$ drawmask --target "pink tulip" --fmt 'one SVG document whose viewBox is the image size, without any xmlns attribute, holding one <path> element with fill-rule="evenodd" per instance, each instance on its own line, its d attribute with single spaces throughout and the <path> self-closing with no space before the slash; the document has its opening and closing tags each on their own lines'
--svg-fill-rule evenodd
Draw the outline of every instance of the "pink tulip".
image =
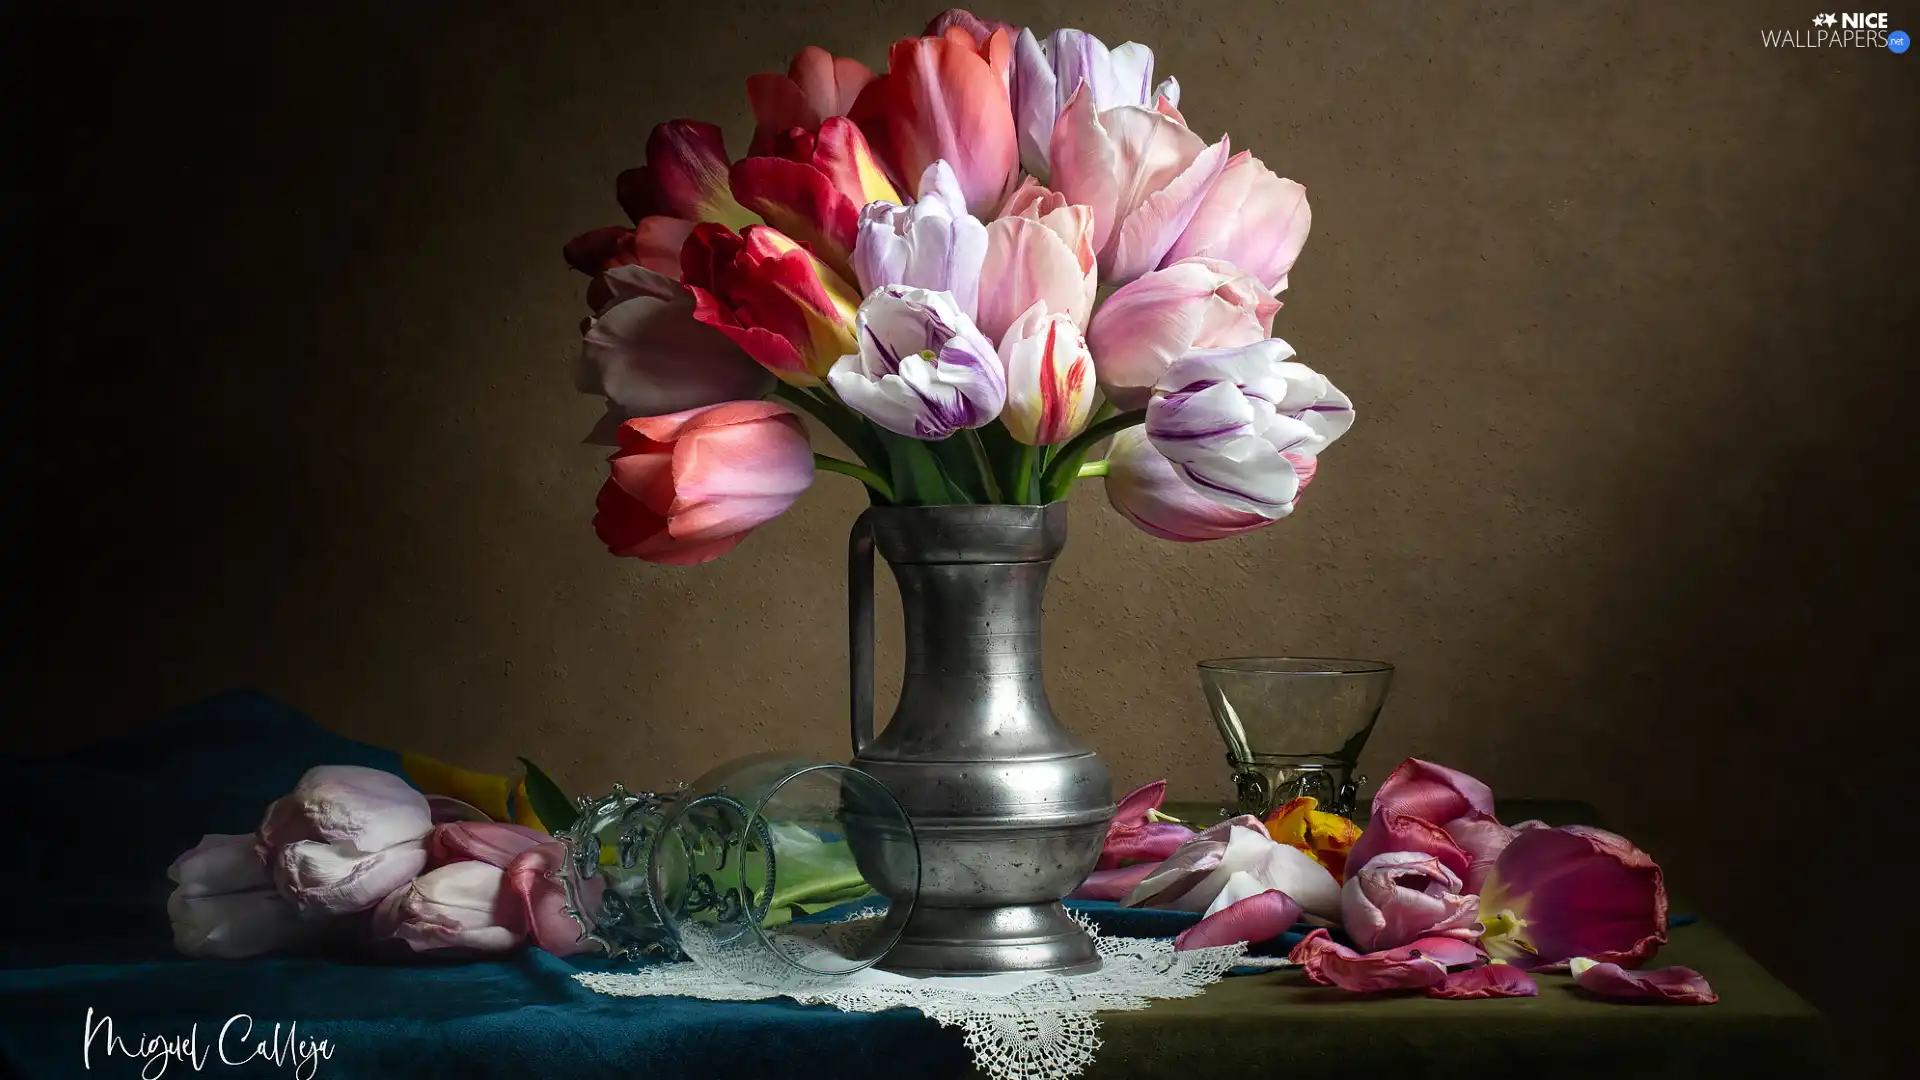
<svg viewBox="0 0 1920 1080">
<path fill-rule="evenodd" d="M 1081 329 L 1088 324 L 1098 284 L 1093 241 L 1094 219 L 1090 207 L 1069 204 L 1063 196 L 1040 187 L 1029 179 L 1009 197 L 1002 215 L 987 227 L 987 245 L 979 296 L 979 326 L 992 340 L 1001 342 L 1009 327 L 1038 301 L 1045 301 L 1049 312 L 1068 314 Z"/>
<path fill-rule="evenodd" d="M 1155 385 L 1173 363 L 1193 350 L 1246 346 L 1270 337 L 1273 319 L 1280 306 L 1253 276 L 1230 264 L 1210 259 L 1189 259 L 1143 275 L 1113 293 L 1094 316 L 1087 330 L 1103 392 L 1119 410 L 1145 408 Z"/>
<path fill-rule="evenodd" d="M 1202 494 L 1177 474 L 1172 465 L 1152 444 L 1142 428 L 1122 429 L 1114 438 L 1107 455 L 1108 472 L 1105 477 L 1107 496 L 1115 510 L 1143 531 L 1159 538 L 1184 542 L 1198 542 L 1221 539 L 1261 528 L 1279 519 L 1229 508 Z M 1303 459 L 1309 468 L 1299 484 L 1302 491 L 1312 474 L 1311 467 L 1316 459 Z"/>
<path fill-rule="evenodd" d="M 167 876 L 177 885 L 166 904 L 176 949 L 186 956 L 240 958 L 283 950 L 303 943 L 315 935 L 321 923 L 302 918 L 297 908 L 274 889 L 270 874 L 256 847 L 254 835 L 209 834 L 170 865 Z"/>
<path fill-rule="evenodd" d="M 1463 772 L 1417 758 L 1409 758 L 1402 762 L 1382 784 L 1372 803 L 1375 808 L 1383 807 L 1436 823 L 1445 823 L 1473 812 L 1492 814 L 1494 810 L 1493 792 L 1486 784 Z"/>
<path fill-rule="evenodd" d="M 1707 981 L 1699 972 L 1681 965 L 1643 971 L 1629 971 L 1615 963 L 1595 961 L 1577 956 L 1570 961 L 1570 970 L 1577 985 L 1588 992 L 1605 997 L 1636 1002 L 1662 1002 L 1686 1005 L 1709 1005 L 1717 1003 L 1718 998 Z"/>
<path fill-rule="evenodd" d="M 1430 997 L 1458 1000 L 1538 996 L 1538 985 L 1523 969 L 1504 963 L 1489 963 L 1463 970 L 1451 972 L 1443 983 L 1427 988 Z"/>
<path fill-rule="evenodd" d="M 1060 29 L 1042 38 L 1029 29 L 1016 33 L 1011 88 L 1022 165 L 1037 177 L 1047 175 L 1052 131 L 1071 94 L 1084 85 L 1090 90 L 1097 113 L 1119 106 L 1147 106 L 1177 118 L 1178 83 L 1170 77 L 1156 87 L 1153 81 L 1154 56 L 1148 47 L 1132 41 L 1111 49 L 1093 35 L 1076 29 Z"/>
<path fill-rule="evenodd" d="M 1271 940 L 1290 930 L 1299 919 L 1302 908 L 1282 891 L 1261 888 L 1247 895 L 1234 898 L 1230 903 L 1220 904 L 1197 923 L 1174 938 L 1175 951 L 1181 951 L 1245 942 L 1256 943 Z M 1221 899 L 1226 899 L 1231 894 L 1223 891 Z"/>
<path fill-rule="evenodd" d="M 1262 889 L 1275 889 L 1287 894 L 1308 913 L 1327 918 L 1337 917 L 1340 910 L 1340 888 L 1327 869 L 1299 850 L 1273 841 L 1255 817 L 1243 815 L 1205 829 L 1164 861 L 1122 901 L 1129 907 L 1153 907 L 1206 913 L 1237 874 L 1247 873 Z"/>
<path fill-rule="evenodd" d="M 1168 262 L 1193 257 L 1210 257 L 1242 267 L 1275 294 L 1287 288 L 1287 275 L 1306 242 L 1312 219 L 1304 185 L 1276 176 L 1248 152 L 1241 152 L 1228 161 L 1185 224 L 1183 232 L 1163 253 Z"/>
<path fill-rule="evenodd" d="M 1514 836 L 1514 830 L 1500 823 L 1493 815 L 1493 794 L 1486 784 L 1463 772 L 1411 757 L 1400 764 L 1384 782 L 1373 800 L 1372 820 L 1356 845 L 1350 858 L 1363 860 L 1388 851 L 1421 851 L 1436 856 L 1463 879 L 1465 892 L 1478 894 L 1497 857 Z"/>
<path fill-rule="evenodd" d="M 1120 800 L 1108 830 L 1095 870 L 1110 870 L 1136 863 L 1157 863 L 1169 856 L 1194 835 L 1194 830 L 1183 824 L 1150 820 L 1149 812 L 1162 806 L 1167 785 L 1164 779 L 1141 786 Z"/>
<path fill-rule="evenodd" d="M 1395 948 L 1424 937 L 1452 937 L 1469 940 L 1479 937 L 1477 898 L 1460 894 L 1461 880 L 1435 857 L 1418 852 L 1393 852 L 1376 855 L 1348 877 L 1342 891 L 1342 923 L 1357 946 L 1367 951 Z"/>
<path fill-rule="evenodd" d="M 612 553 L 669 565 L 693 565 L 715 559 L 739 544 L 753 529 L 785 511 L 813 481 L 812 454 L 802 422 L 778 404 L 740 400 L 672 414 L 628 420 L 618 431 L 620 449 L 610 458 L 611 476 L 599 494 L 593 528 Z"/>
<path fill-rule="evenodd" d="M 443 824 L 459 822 L 488 822 L 492 820 L 486 813 L 466 802 L 449 796 L 435 795 L 427 795 L 430 811 L 431 821 L 436 826 Z"/>
<path fill-rule="evenodd" d="M 1067 312 L 1050 312 L 1044 299 L 1038 301 L 1008 328 L 1001 341 L 999 356 L 1006 372 L 1007 397 L 1000 418 L 1015 441 L 1031 446 L 1053 446 L 1074 437 L 1087 425 L 1093 410 L 1095 383 L 1092 357 L 1078 325 Z"/>
<path fill-rule="evenodd" d="M 901 184 L 917 182 L 935 160 L 946 159 L 954 168 L 971 213 L 983 217 L 998 207 L 1017 173 L 1018 159 L 1007 81 L 1012 41 L 1005 30 L 995 30 L 981 43 L 964 28 L 955 25 L 944 30 L 943 35 L 900 40 L 890 50 L 888 73 L 874 80 L 861 93 L 849 115 L 858 122 L 879 158 Z"/>
<path fill-rule="evenodd" d="M 960 8 L 951 8 L 942 12 L 930 21 L 924 31 L 924 36 L 935 37 L 944 35 L 951 29 L 959 29 L 974 41 L 976 48 L 985 48 L 994 32 L 1005 29 L 1010 36 L 1018 33 L 1020 29 L 1013 24 L 999 20 L 983 19 L 968 10 Z"/>
<path fill-rule="evenodd" d="M 1179 122 L 1159 112 L 1137 106 L 1122 106 L 1098 113 L 1092 93 L 1084 86 L 1074 92 L 1054 127 L 1050 149 L 1050 184 L 1071 203 L 1091 207 L 1094 218 L 1093 242 L 1102 280 L 1123 284 L 1161 266 L 1226 163 L 1229 146 L 1225 138 L 1209 147 Z"/>
<path fill-rule="evenodd" d="M 766 223 L 807 247 L 843 277 L 853 277 L 853 257 L 862 209 L 875 202 L 897 204 L 903 201 L 876 162 L 859 128 L 844 116 L 828 118 L 815 135 L 808 135 L 784 145 L 779 155 L 751 156 L 735 164 L 729 173 L 732 192 L 742 205 L 762 216 Z"/>
<path fill-rule="evenodd" d="M 509 823 L 479 822 L 459 822 L 435 826 L 426 843 L 430 868 L 461 861 L 477 861 L 505 869 L 518 855 L 541 844 L 554 842 L 550 835 L 538 829 Z"/>
<path fill-rule="evenodd" d="M 585 328 L 575 382 L 578 390 L 607 398 L 607 413 L 588 438 L 603 445 L 614 443 L 618 426 L 633 417 L 661 415 L 728 401 L 760 398 L 774 387 L 775 377 L 722 332 L 695 319 L 693 298 L 673 280 L 637 265 L 608 269 L 599 279 L 608 293 L 607 303 Z"/>
<path fill-rule="evenodd" d="M 1116 902 L 1122 901 L 1147 877 L 1157 869 L 1158 862 L 1141 862 L 1111 869 L 1096 869 L 1069 895 L 1074 899 Z"/>
<path fill-rule="evenodd" d="M 1355 992 L 1373 992 L 1403 989 L 1424 989 L 1442 984 L 1447 978 L 1449 950 L 1471 951 L 1471 947 L 1454 939 L 1443 938 L 1432 940 L 1446 943 L 1437 950 L 1439 956 L 1426 950 L 1427 941 L 1421 940 L 1399 949 L 1362 954 L 1332 940 L 1326 929 L 1314 929 L 1289 952 L 1289 959 L 1300 965 L 1310 981 Z"/>
<path fill-rule="evenodd" d="M 1661 871 L 1650 857 L 1621 836 L 1591 827 L 1571 826 L 1559 828 L 1521 828 L 1498 858 L 1481 892 L 1479 908 L 1483 944 L 1490 954 L 1527 968 L 1555 967 L 1575 957 L 1635 965 L 1652 956 L 1667 939 L 1667 898 Z"/>
<path fill-rule="evenodd" d="M 482 862 L 464 861 L 441 866 L 393 890 L 374 910 L 372 929 L 375 938 L 404 941 L 415 952 L 446 948 L 460 948 L 499 953 L 516 947 L 526 936 L 525 920 L 516 896 L 505 886 L 505 870 Z"/>
<path fill-rule="evenodd" d="M 420 872 L 427 858 L 422 839 L 433 827 L 426 797 L 393 774 L 357 766 L 321 766 L 307 771 L 291 794 L 275 801 L 268 809 L 256 837 L 256 847 L 270 868 L 279 892 L 303 911 L 339 914 L 370 909 L 394 889 Z"/>
<path fill-rule="evenodd" d="M 846 115 L 862 90 L 876 77 L 872 71 L 858 60 L 834 56 L 818 46 L 806 46 L 796 54 L 786 74 L 757 74 L 748 78 L 746 86 L 756 123 L 749 154 L 756 156 L 775 154 L 776 139 L 788 136 L 795 128 L 814 133 L 827 119 Z"/>
<path fill-rule="evenodd" d="M 564 844 L 554 841 L 537 845 L 523 852 L 508 865 L 506 872 L 508 885 L 521 909 L 522 917 L 535 943 L 544 950 L 557 956 L 568 956 L 593 951 L 596 945 L 583 939 L 581 924 L 567 912 L 565 888 L 555 876 L 565 864 L 567 856 Z M 606 885 L 603 876 L 581 881 L 583 903 L 596 908 Z"/>
</svg>

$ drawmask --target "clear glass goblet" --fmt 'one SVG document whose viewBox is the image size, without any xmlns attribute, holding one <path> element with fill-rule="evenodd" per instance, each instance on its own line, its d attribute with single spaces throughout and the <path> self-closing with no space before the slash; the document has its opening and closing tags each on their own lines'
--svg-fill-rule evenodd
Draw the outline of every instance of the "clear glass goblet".
<svg viewBox="0 0 1920 1080">
<path fill-rule="evenodd" d="M 1392 679 L 1393 666 L 1380 661 L 1312 658 L 1244 657 L 1201 661 L 1197 666 L 1213 719 L 1227 747 L 1227 759 L 1234 772 L 1238 812 L 1261 816 L 1294 797 L 1313 796 L 1326 811 L 1350 816 L 1364 777 L 1357 774 L 1358 759 L 1378 719 Z"/>
</svg>

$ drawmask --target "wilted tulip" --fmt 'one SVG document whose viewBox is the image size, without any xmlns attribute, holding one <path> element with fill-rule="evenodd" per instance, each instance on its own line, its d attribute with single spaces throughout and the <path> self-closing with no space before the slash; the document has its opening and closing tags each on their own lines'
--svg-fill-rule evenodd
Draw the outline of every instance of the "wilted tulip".
<svg viewBox="0 0 1920 1080">
<path fill-rule="evenodd" d="M 1002 214 L 990 224 L 979 302 L 979 327 L 990 339 L 1001 342 L 1012 323 L 1039 301 L 1044 301 L 1051 312 L 1069 314 L 1079 328 L 1086 328 L 1098 286 L 1093 241 L 1094 221 L 1090 207 L 1070 205 L 1063 196 L 1036 185 L 1030 178 L 1008 198 Z"/>
<path fill-rule="evenodd" d="M 1021 162 L 1026 171 L 1041 179 L 1048 175 L 1051 140 L 1057 118 L 1075 91 L 1085 84 L 1097 113 L 1121 106 L 1178 107 L 1179 85 L 1170 77 L 1155 88 L 1153 81 L 1154 56 L 1147 46 L 1131 41 L 1110 50 L 1096 36 L 1077 29 L 1059 29 L 1041 39 L 1030 29 L 1022 29 L 1015 40 L 1013 57 L 1012 98 Z"/>
<path fill-rule="evenodd" d="M 403 941 L 416 952 L 445 948 L 462 948 L 488 952 L 506 951 L 518 945 L 526 935 L 524 917 L 516 895 L 505 888 L 505 871 L 483 862 L 463 861 L 441 866 L 396 889 L 381 901 L 373 914 L 373 937 Z"/>
<path fill-rule="evenodd" d="M 1453 938 L 1422 939 L 1400 948 L 1363 954 L 1333 941 L 1326 929 L 1314 929 L 1289 952 L 1289 959 L 1300 966 L 1310 981 L 1320 985 L 1332 985 L 1355 993 L 1435 987 L 1446 982 L 1449 965 L 1469 962 L 1479 954 L 1472 946 Z"/>
<path fill-rule="evenodd" d="M 1336 880 L 1344 883 L 1350 862 L 1349 856 L 1362 830 L 1346 817 L 1318 810 L 1318 799 L 1302 796 L 1290 800 L 1268 814 L 1263 821 L 1268 833 L 1274 840 L 1302 851 L 1326 867 Z"/>
<path fill-rule="evenodd" d="M 1117 290 L 1095 313 L 1087 330 L 1103 392 L 1119 410 L 1145 408 L 1155 386 L 1173 363 L 1195 350 L 1230 348 L 1252 344 L 1270 338 L 1273 320 L 1280 307 L 1255 278 L 1235 266 L 1211 259 L 1190 259 L 1145 274 Z"/>
<path fill-rule="evenodd" d="M 1661 871 L 1648 855 L 1617 834 L 1582 826 L 1520 829 L 1498 858 L 1480 896 L 1479 919 L 1485 931 L 1481 942 L 1490 954 L 1526 968 L 1553 967 L 1579 956 L 1599 962 L 1637 965 L 1654 954 L 1667 940 L 1667 898 Z"/>
<path fill-rule="evenodd" d="M 782 233 L 803 244 L 844 277 L 853 275 L 853 256 L 862 209 L 872 203 L 899 203 L 901 198 L 875 161 L 857 125 L 844 117 L 829 118 L 815 135 L 807 135 L 783 147 L 781 156 L 751 156 L 733 164 L 729 177 L 734 198 Z"/>
<path fill-rule="evenodd" d="M 1125 898 L 1126 907 L 1154 907 L 1206 912 L 1236 873 L 1248 873 L 1265 889 L 1277 889 L 1295 900 L 1306 912 L 1329 919 L 1339 916 L 1341 891 L 1326 869 L 1301 852 L 1273 841 L 1254 817 L 1244 815 L 1209 827 L 1167 859 Z"/>
<path fill-rule="evenodd" d="M 864 87 L 876 77 L 872 71 L 857 59 L 833 56 L 818 46 L 806 46 L 795 55 L 786 74 L 767 73 L 749 76 L 746 87 L 756 124 L 749 153 L 756 156 L 776 153 L 776 140 L 797 129 L 809 133 L 818 131 L 827 119 L 846 115 Z"/>
<path fill-rule="evenodd" d="M 1511 997 L 1532 997 L 1538 995 L 1538 984 L 1523 970 L 1499 960 L 1474 967 L 1450 972 L 1445 981 L 1426 990 L 1429 996 L 1446 999 L 1463 1000 Z"/>
<path fill-rule="evenodd" d="M 1054 446 L 1080 433 L 1092 416 L 1095 382 L 1092 358 L 1078 325 L 1067 312 L 1049 313 L 1045 300 L 1039 300 L 1004 333 L 998 351 L 1006 373 L 1006 405 L 1000 417 L 1015 441 L 1032 446 Z"/>
<path fill-rule="evenodd" d="M 315 920 L 303 919 L 293 904 L 275 890 L 267 868 L 258 852 L 253 835 L 210 834 L 174 861 L 167 874 L 176 885 L 166 904 L 176 950 L 187 956 L 230 958 L 249 957 L 292 947 L 312 938 L 320 924 Z"/>
<path fill-rule="evenodd" d="M 992 346 L 947 293 L 892 285 L 879 289 L 861 305 L 858 315 L 858 351 L 842 357 L 828 376 L 832 388 L 848 406 L 887 430 L 922 440 L 941 440 L 960 430 L 980 427 L 1000 415 L 1008 391 L 1002 365 Z"/>
<path fill-rule="evenodd" d="M 1477 898 L 1461 894 L 1461 880 L 1434 857 L 1422 853 L 1392 852 L 1378 855 L 1360 867 L 1344 884 L 1341 906 L 1343 925 L 1357 946 L 1367 952 L 1398 947 L 1423 937 L 1454 937 L 1469 941 L 1479 936 Z"/>
<path fill-rule="evenodd" d="M 1230 159 L 1189 219 L 1185 228 L 1164 254 L 1167 262 L 1194 257 L 1214 258 L 1239 266 L 1257 278 L 1268 291 L 1276 293 L 1285 289 L 1289 272 L 1307 240 L 1311 222 L 1311 213 L 1304 185 L 1276 176 L 1247 151 Z"/>
<path fill-rule="evenodd" d="M 733 549 L 755 528 L 785 511 L 813 481 L 813 454 L 802 422 L 780 405 L 761 401 L 737 401 L 667 415 L 629 420 L 618 430 L 620 449 L 609 459 L 611 476 L 600 491 L 593 525 L 611 553 L 668 565 L 692 565 L 709 561 Z"/>
<path fill-rule="evenodd" d="M 1146 415 L 1146 434 L 1174 466 L 1175 471 L 1204 494 L 1229 508 L 1275 518 L 1289 514 L 1302 484 L 1293 458 L 1312 458 L 1349 429 L 1353 419 L 1352 403 L 1321 374 L 1290 360 L 1293 348 L 1278 338 L 1234 349 L 1195 351 L 1174 364 L 1159 381 Z"/>
<path fill-rule="evenodd" d="M 321 766 L 308 770 L 290 794 L 271 804 L 255 837 L 258 850 L 270 868 L 279 892 L 302 910 L 339 914 L 367 910 L 422 870 L 427 856 L 421 840 L 433 828 L 426 797 L 393 774 L 357 766 Z"/>
<path fill-rule="evenodd" d="M 919 185 L 921 193 L 918 200 L 905 208 L 885 202 L 870 203 L 862 210 L 853 261 L 862 297 L 887 284 L 951 293 L 958 308 L 971 319 L 977 315 L 982 263 L 987 256 L 988 228 L 966 210 L 964 194 L 950 165 L 942 159 L 929 166 Z"/>
<path fill-rule="evenodd" d="M 854 350 L 854 318 L 860 302 L 851 284 L 819 258 L 777 230 L 763 225 L 750 227 L 740 236 L 721 226 L 704 224 L 695 228 L 682 252 L 683 283 L 694 298 L 694 317 L 729 337 L 754 359 L 788 384 L 803 387 L 818 386 L 838 358 Z"/>
<path fill-rule="evenodd" d="M 1050 185 L 1072 203 L 1091 207 L 1094 218 L 1093 243 L 1103 281 L 1125 283 L 1161 266 L 1226 163 L 1230 145 L 1225 137 L 1210 147 L 1178 121 L 1157 111 L 1128 105 L 1099 112 L 1091 92 L 1084 85 L 1072 94 L 1054 129 L 1050 149 Z"/>
<path fill-rule="evenodd" d="M 953 166 L 970 211 L 978 216 L 992 212 L 1006 195 L 1018 170 L 1018 155 L 1007 81 L 1011 59 L 1011 39 L 1005 30 L 995 30 L 981 43 L 967 30 L 954 25 L 939 36 L 904 39 L 891 46 L 888 71 L 864 88 L 849 114 L 861 126 L 878 157 L 898 180 L 911 183 L 923 177 L 933 161 L 945 159 Z"/>
<path fill-rule="evenodd" d="M 600 279 L 610 291 L 607 304 L 584 330 L 575 387 L 607 398 L 607 415 L 588 437 L 593 442 L 613 445 L 618 425 L 633 417 L 661 415 L 733 400 L 749 400 L 764 396 L 775 384 L 774 376 L 722 332 L 694 318 L 694 299 L 674 281 L 637 265 L 609 269 Z"/>
<path fill-rule="evenodd" d="M 1501 824 L 1493 814 L 1493 794 L 1486 784 L 1463 772 L 1411 757 L 1399 765 L 1380 788 L 1373 801 L 1372 821 L 1351 852 L 1356 863 L 1388 851 L 1423 851 L 1438 857 L 1463 879 L 1465 892 L 1478 893 L 1499 854 L 1511 840 L 1515 830 Z"/>
</svg>

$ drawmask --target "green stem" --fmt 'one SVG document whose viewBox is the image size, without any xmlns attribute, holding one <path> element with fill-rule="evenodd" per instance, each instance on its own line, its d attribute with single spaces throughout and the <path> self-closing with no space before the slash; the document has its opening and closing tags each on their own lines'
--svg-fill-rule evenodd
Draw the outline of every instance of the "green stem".
<svg viewBox="0 0 1920 1080">
<path fill-rule="evenodd" d="M 886 473 L 889 467 L 886 453 L 863 420 L 834 400 L 782 382 L 774 391 L 774 396 L 798 407 L 814 417 L 855 454 L 869 468 L 878 473 Z"/>
<path fill-rule="evenodd" d="M 1109 415 L 1092 424 L 1080 434 L 1061 446 L 1041 479 L 1043 491 L 1048 503 L 1063 498 L 1071 487 L 1086 456 L 1098 442 L 1124 429 L 1143 423 L 1146 416 L 1146 409 Z"/>
<path fill-rule="evenodd" d="M 1016 459 L 1016 470 L 1012 490 L 1022 503 L 1035 503 L 1037 499 L 1033 491 L 1035 477 L 1038 471 L 1037 467 L 1038 449 L 1031 446 L 1021 446 Z"/>
<path fill-rule="evenodd" d="M 969 429 L 962 436 L 971 457 L 972 463 L 979 476 L 988 501 L 992 503 L 1000 503 L 1005 501 L 983 443 L 977 431 Z"/>
<path fill-rule="evenodd" d="M 884 478 L 866 467 L 824 454 L 814 453 L 814 462 L 817 469 L 842 474 L 860 481 L 873 491 L 889 502 L 894 502 L 894 494 L 891 484 Z"/>
<path fill-rule="evenodd" d="M 1105 459 L 1097 461 L 1085 463 L 1080 466 L 1075 477 L 1079 479 L 1105 477 L 1109 474 L 1109 462 Z"/>
</svg>

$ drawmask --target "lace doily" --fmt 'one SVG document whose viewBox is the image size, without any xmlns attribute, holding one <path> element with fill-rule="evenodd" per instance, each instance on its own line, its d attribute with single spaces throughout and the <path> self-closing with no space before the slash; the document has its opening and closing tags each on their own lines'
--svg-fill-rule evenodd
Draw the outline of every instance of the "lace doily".
<svg viewBox="0 0 1920 1080">
<path fill-rule="evenodd" d="M 1097 1011 L 1145 1009 L 1152 1000 L 1193 997 L 1246 961 L 1244 943 L 1176 953 L 1171 940 L 1102 937 L 1083 919 L 1104 963 L 1098 972 L 1072 976 L 1024 973 L 967 978 L 913 978 L 869 968 L 845 977 L 795 990 L 752 985 L 694 963 L 666 964 L 619 973 L 580 973 L 574 978 L 592 990 L 616 996 L 682 996 L 721 1001 L 764 1000 L 784 996 L 804 1004 L 826 1004 L 848 1012 L 876 1012 L 902 1007 L 915 1009 L 945 1027 L 959 1027 L 976 1066 L 994 1080 L 1066 1080 L 1084 1071 L 1099 1045 Z"/>
</svg>

